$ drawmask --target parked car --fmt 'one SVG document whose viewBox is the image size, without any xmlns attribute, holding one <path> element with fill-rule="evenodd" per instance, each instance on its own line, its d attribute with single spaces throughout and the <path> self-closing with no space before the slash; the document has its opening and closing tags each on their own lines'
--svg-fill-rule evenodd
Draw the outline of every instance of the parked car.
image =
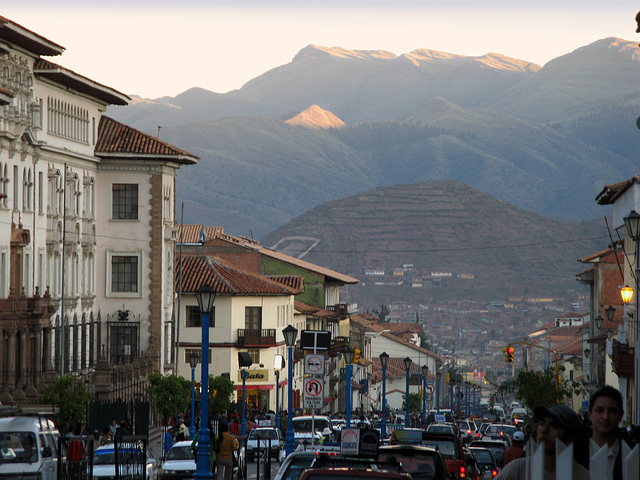
<svg viewBox="0 0 640 480">
<path fill-rule="evenodd" d="M 140 442 L 135 441 L 133 442 L 127 442 L 119 446 L 119 455 L 128 460 L 119 465 L 120 476 L 141 476 L 143 473 L 140 468 L 144 469 L 144 478 L 147 480 L 156 480 L 157 476 L 157 467 L 155 459 L 150 449 Z M 98 479 L 104 478 L 109 479 L 116 478 L 115 455 L 114 444 L 107 444 L 97 448 L 93 457 L 93 478 Z"/>
<path fill-rule="evenodd" d="M 497 476 L 499 470 L 495 455 L 490 448 L 474 447 L 469 447 L 470 451 L 476 459 L 476 461 L 480 468 L 481 478 L 483 480 L 490 480 L 496 476 Z"/>
<path fill-rule="evenodd" d="M 158 480 L 176 480 L 191 479 L 196 470 L 196 463 L 191 446 L 192 440 L 177 442 L 173 445 L 167 454 L 165 459 L 158 469 Z"/>
<path fill-rule="evenodd" d="M 434 448 L 438 448 L 443 455 L 450 479 L 466 478 L 466 466 L 462 443 L 458 436 L 448 433 L 442 433 L 428 432 L 424 431 L 422 434 L 422 445 Z"/>
<path fill-rule="evenodd" d="M 386 469 L 385 464 L 390 462 L 392 458 L 402 465 L 403 470 L 411 476 L 413 480 L 448 480 L 448 473 L 446 463 L 442 454 L 439 450 L 429 447 L 406 445 L 392 445 L 380 447 L 378 456 L 379 468 Z"/>
<path fill-rule="evenodd" d="M 249 434 L 247 438 L 245 455 L 248 461 L 257 460 L 258 452 L 263 452 L 268 449 L 270 449 L 270 456 L 278 461 L 280 452 L 284 447 L 284 442 L 279 429 L 270 427 L 260 427 L 252 430 Z"/>
<path fill-rule="evenodd" d="M 487 448 L 491 449 L 495 457 L 497 465 L 500 469 L 503 466 L 502 461 L 502 457 L 504 452 L 508 446 L 503 440 L 482 439 L 473 441 L 468 445 L 471 447 L 478 447 Z"/>
</svg>

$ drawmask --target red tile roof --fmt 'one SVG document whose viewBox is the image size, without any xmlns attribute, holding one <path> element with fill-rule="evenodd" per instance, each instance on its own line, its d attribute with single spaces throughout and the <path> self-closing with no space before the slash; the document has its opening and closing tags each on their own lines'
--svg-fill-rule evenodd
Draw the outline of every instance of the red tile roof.
<svg viewBox="0 0 640 480">
<path fill-rule="evenodd" d="M 267 275 L 267 279 L 268 278 L 284 285 L 288 286 L 297 290 L 304 291 L 304 279 L 302 276 L 292 275 Z"/>
<path fill-rule="evenodd" d="M 52 56 L 62 54 L 65 48 L 38 34 L 28 29 L 5 17 L 0 16 L 0 39 L 4 40 L 24 48 L 38 55 Z"/>
<path fill-rule="evenodd" d="M 574 338 L 561 343 L 554 346 L 554 351 L 567 355 L 578 356 L 582 356 L 582 351 L 583 341 L 581 335 Z"/>
<path fill-rule="evenodd" d="M 200 225 L 194 225 L 188 224 L 186 225 L 178 225 L 177 234 L 177 240 L 178 244 L 182 243 L 187 244 L 191 244 L 200 243 L 202 237 L 204 236 L 204 241 L 210 238 L 212 238 L 220 234 L 224 234 L 224 227 L 210 227 L 199 224 Z"/>
<path fill-rule="evenodd" d="M 606 205 L 613 204 L 616 200 L 619 197 L 629 188 L 636 183 L 640 183 L 640 176 L 635 176 L 630 179 L 614 184 L 605 186 L 601 192 L 596 196 L 595 200 L 601 205 Z"/>
<path fill-rule="evenodd" d="M 214 289 L 219 295 L 249 296 L 258 295 L 266 296 L 279 295 L 296 295 L 302 293 L 301 291 L 276 282 L 264 276 L 239 270 L 215 257 L 190 255 L 182 257 L 182 292 L 193 293 L 203 286 L 208 285 Z M 180 258 L 176 258 L 175 279 L 176 291 L 179 287 L 180 266 L 179 266 Z"/>
<path fill-rule="evenodd" d="M 91 96 L 108 104 L 119 105 L 127 105 L 130 99 L 128 96 L 110 87 L 103 85 L 62 66 L 56 64 L 43 59 L 35 61 L 34 68 L 34 75 L 46 78 L 63 86 L 72 88 L 78 91 Z"/>
<path fill-rule="evenodd" d="M 179 163 L 188 165 L 197 163 L 198 157 L 165 142 L 105 116 L 102 116 L 99 123 L 98 138 L 95 150 L 95 155 L 102 158 L 121 158 L 129 160 L 133 158 L 148 160 L 169 160 Z"/>
<path fill-rule="evenodd" d="M 336 313 L 332 311 L 325 310 L 321 308 L 311 305 L 302 302 L 294 299 L 294 308 L 299 312 L 306 315 L 314 316 L 320 318 L 332 317 L 336 317 Z"/>
</svg>

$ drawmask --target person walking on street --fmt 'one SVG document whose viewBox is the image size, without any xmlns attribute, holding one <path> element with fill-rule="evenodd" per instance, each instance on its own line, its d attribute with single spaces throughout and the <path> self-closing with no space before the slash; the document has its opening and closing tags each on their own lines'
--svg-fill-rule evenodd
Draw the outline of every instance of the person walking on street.
<svg viewBox="0 0 640 480">
<path fill-rule="evenodd" d="M 543 480 L 556 480 L 556 438 L 568 445 L 584 435 L 582 424 L 577 414 L 569 407 L 565 405 L 556 405 L 550 408 L 539 406 L 534 409 L 534 414 L 541 422 L 538 428 L 537 435 L 538 445 L 542 444 L 543 452 Z M 495 480 L 519 480 L 527 478 L 527 458 L 521 458 L 512 461 L 497 474 Z M 572 480 L 590 480 L 590 472 L 574 460 L 572 471 Z"/>
<path fill-rule="evenodd" d="M 619 429 L 619 425 L 622 420 L 624 413 L 622 396 L 619 390 L 611 386 L 608 385 L 595 389 L 590 398 L 588 411 L 592 431 L 574 452 L 574 458 L 586 468 L 590 468 L 591 457 L 606 446 L 607 452 L 607 480 L 622 480 L 622 446 L 624 441 L 631 447 L 630 438 Z"/>
<path fill-rule="evenodd" d="M 524 458 L 526 455 L 524 448 L 525 437 L 523 431 L 516 431 L 513 435 L 512 441 L 512 445 L 505 450 L 503 454 L 503 468 L 509 463 L 513 460 L 520 458 Z"/>
<path fill-rule="evenodd" d="M 173 445 L 173 438 L 172 433 L 173 427 L 170 425 L 168 425 L 165 432 L 164 437 L 164 452 L 165 458 L 172 447 Z"/>
<path fill-rule="evenodd" d="M 233 459 L 234 451 L 238 450 L 239 446 L 238 440 L 233 435 L 228 432 L 228 426 L 226 423 L 220 422 L 219 426 L 218 445 L 219 451 L 218 451 L 216 460 L 217 466 L 217 480 L 232 480 L 233 472 Z"/>
</svg>

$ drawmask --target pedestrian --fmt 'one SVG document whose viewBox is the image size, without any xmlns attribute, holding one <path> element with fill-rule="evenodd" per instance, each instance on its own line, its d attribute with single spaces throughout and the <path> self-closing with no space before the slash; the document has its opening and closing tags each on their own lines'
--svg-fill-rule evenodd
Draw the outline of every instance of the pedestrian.
<svg viewBox="0 0 640 480">
<path fill-rule="evenodd" d="M 116 435 L 117 431 L 119 428 L 119 426 L 115 418 L 113 418 L 111 423 L 110 427 L 109 427 L 112 433 L 112 437 Z"/>
<path fill-rule="evenodd" d="M 607 448 L 607 480 L 622 480 L 622 446 L 625 442 L 630 448 L 632 442 L 630 437 L 627 433 L 620 430 L 619 425 L 624 416 L 623 401 L 620 391 L 610 385 L 597 388 L 591 395 L 588 409 L 591 426 L 591 431 L 574 451 L 574 458 L 586 468 L 590 469 L 591 459 L 601 448 Z"/>
<path fill-rule="evenodd" d="M 173 438 L 172 433 L 173 427 L 170 425 L 168 425 L 165 432 L 164 437 L 164 450 L 165 458 L 173 445 Z"/>
<path fill-rule="evenodd" d="M 181 418 L 180 418 L 178 423 L 179 423 L 178 431 L 176 437 L 176 441 L 183 441 L 188 439 L 189 435 L 188 430 L 183 419 Z"/>
<path fill-rule="evenodd" d="M 524 448 L 525 437 L 523 431 L 515 431 L 512 438 L 512 443 L 503 453 L 503 468 L 509 463 L 513 460 L 520 458 L 524 458 L 526 455 Z"/>
<path fill-rule="evenodd" d="M 544 479 L 556 479 L 556 438 L 567 445 L 584 435 L 582 424 L 577 414 L 569 407 L 565 405 L 556 405 L 550 408 L 539 406 L 534 409 L 534 415 L 541 421 L 537 431 L 538 444 L 542 444 L 543 452 L 543 459 Z M 528 477 L 527 473 L 527 458 L 519 458 L 511 462 L 499 472 L 495 480 L 520 480 Z M 590 472 L 574 460 L 572 468 L 572 480 L 590 480 Z"/>
<path fill-rule="evenodd" d="M 228 432 L 228 426 L 226 423 L 220 422 L 219 426 L 218 445 L 219 450 L 217 454 L 217 480 L 231 480 L 233 475 L 233 459 L 234 451 L 238 450 L 239 446 L 237 439 L 232 434 Z"/>
<path fill-rule="evenodd" d="M 238 416 L 234 416 L 230 428 L 229 426 L 229 431 L 234 435 L 240 435 L 241 432 L 240 427 L 240 423 L 239 418 Z"/>
</svg>

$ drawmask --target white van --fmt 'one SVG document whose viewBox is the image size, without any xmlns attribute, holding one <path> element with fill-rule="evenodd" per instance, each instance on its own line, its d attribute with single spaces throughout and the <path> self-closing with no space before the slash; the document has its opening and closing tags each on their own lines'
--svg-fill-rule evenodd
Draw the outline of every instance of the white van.
<svg viewBox="0 0 640 480">
<path fill-rule="evenodd" d="M 13 478 L 17 479 L 30 478 L 46 480 L 57 480 L 57 445 L 59 433 L 52 421 L 42 416 L 11 416 L 0 418 L 0 478 Z"/>
</svg>

